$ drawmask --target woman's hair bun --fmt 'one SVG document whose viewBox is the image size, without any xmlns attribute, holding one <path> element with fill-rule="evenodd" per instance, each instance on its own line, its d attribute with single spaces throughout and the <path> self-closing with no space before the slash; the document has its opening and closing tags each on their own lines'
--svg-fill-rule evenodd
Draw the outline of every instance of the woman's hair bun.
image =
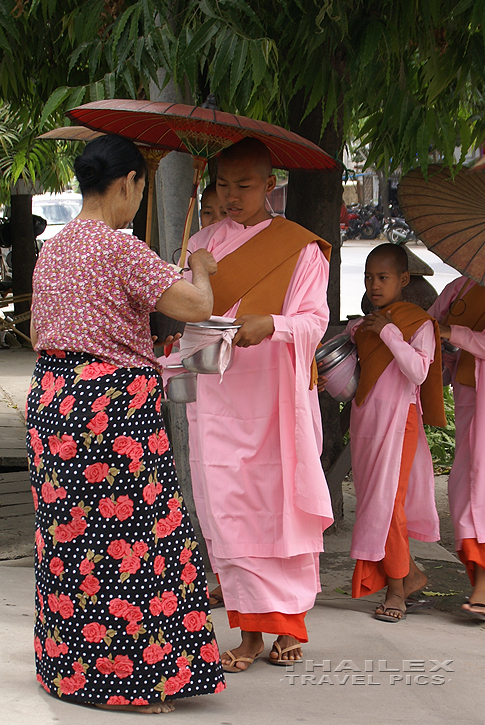
<svg viewBox="0 0 485 725">
<path fill-rule="evenodd" d="M 103 172 L 103 166 L 100 159 L 94 158 L 86 160 L 81 156 L 76 159 L 75 166 L 76 175 L 80 184 L 88 187 L 96 184 L 102 178 Z"/>
<path fill-rule="evenodd" d="M 103 194 L 112 183 L 117 179 L 128 175 L 130 171 L 135 171 L 135 180 L 145 176 L 147 171 L 146 162 L 139 150 L 133 142 L 120 136 L 112 135 L 103 135 L 87 144 L 81 156 L 76 158 L 74 164 L 74 170 L 80 186 L 81 192 L 84 196 L 91 194 Z"/>
</svg>

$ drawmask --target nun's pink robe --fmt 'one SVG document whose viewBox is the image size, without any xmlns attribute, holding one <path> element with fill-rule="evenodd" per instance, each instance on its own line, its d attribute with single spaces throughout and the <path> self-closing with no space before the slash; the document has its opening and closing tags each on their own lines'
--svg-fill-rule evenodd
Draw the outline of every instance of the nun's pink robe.
<svg viewBox="0 0 485 725">
<path fill-rule="evenodd" d="M 475 355 L 475 374 L 476 388 L 457 383 L 455 378 L 459 357 L 459 352 L 452 373 L 452 381 L 455 406 L 456 442 L 454 463 L 449 476 L 448 489 L 450 511 L 454 528 L 456 549 L 461 554 L 464 540 L 476 540 L 479 545 L 481 557 L 480 565 L 485 569 L 485 331 L 477 332 L 466 327 L 452 324 L 450 343 Z M 443 321 L 452 303 L 461 291 L 466 281 L 466 277 L 460 277 L 447 285 L 429 311 L 439 322 Z M 465 294 L 475 283 L 470 280 L 470 284 L 465 290 Z M 470 575 L 474 573 L 467 567 Z M 475 579 L 471 576 L 473 585 Z"/>
<path fill-rule="evenodd" d="M 354 559 L 377 562 L 385 558 L 385 548 L 397 492 L 406 422 L 411 404 L 415 403 L 418 411 L 419 427 L 418 444 L 409 479 L 405 508 L 408 536 L 423 541 L 437 541 L 439 537 L 439 521 L 435 506 L 433 465 L 422 422 L 419 388 L 426 378 L 435 353 L 435 338 L 433 324 L 428 319 L 406 343 L 398 327 L 389 322 L 380 333 L 380 337 L 395 356 L 374 385 L 363 404 L 359 406 L 352 402 L 350 433 L 353 476 L 357 502 L 350 556 Z M 363 318 L 349 322 L 346 330 L 352 339 Z"/>
<path fill-rule="evenodd" d="M 281 315 L 273 315 L 275 332 L 258 345 L 247 348 L 236 347 L 233 367 L 225 373 L 221 384 L 217 375 L 198 375 L 197 403 L 188 405 L 190 461 L 195 504 L 214 570 L 218 573 L 227 610 L 242 613 L 268 613 L 301 614 L 310 609 L 320 588 L 319 553 L 323 548 L 323 532 L 333 521 L 329 492 L 321 466 L 322 434 L 317 389 L 309 390 L 311 365 L 315 350 L 327 327 L 328 311 L 326 299 L 328 264 L 316 243 L 311 243 L 302 250 L 287 291 Z M 190 241 L 190 249 L 207 248 L 218 261 L 270 224 L 270 220 L 245 228 L 228 218 L 197 233 Z M 224 316 L 232 320 L 237 317 L 239 301 Z"/>
</svg>

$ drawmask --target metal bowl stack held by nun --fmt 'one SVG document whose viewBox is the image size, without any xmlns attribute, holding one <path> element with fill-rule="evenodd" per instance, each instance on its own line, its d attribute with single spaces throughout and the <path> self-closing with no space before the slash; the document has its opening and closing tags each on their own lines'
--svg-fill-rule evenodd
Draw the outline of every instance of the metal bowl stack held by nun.
<svg viewBox="0 0 485 725">
<path fill-rule="evenodd" d="M 319 373 L 327 378 L 326 391 L 336 400 L 340 402 L 349 402 L 355 397 L 360 377 L 360 367 L 357 357 L 356 346 L 345 332 L 326 342 L 316 351 L 316 359 Z"/>
<path fill-rule="evenodd" d="M 183 359 L 181 364 L 189 371 L 202 374 L 219 374 L 219 355 L 223 340 L 221 339 L 203 348 L 192 355 Z M 241 325 L 235 325 L 230 321 L 225 322 L 214 320 L 208 320 L 196 323 L 186 323 L 186 334 L 193 330 L 204 330 L 220 331 L 221 333 L 225 330 L 237 330 Z M 229 361 L 226 368 L 227 371 L 232 367 L 234 360 L 235 348 L 232 348 Z"/>
</svg>

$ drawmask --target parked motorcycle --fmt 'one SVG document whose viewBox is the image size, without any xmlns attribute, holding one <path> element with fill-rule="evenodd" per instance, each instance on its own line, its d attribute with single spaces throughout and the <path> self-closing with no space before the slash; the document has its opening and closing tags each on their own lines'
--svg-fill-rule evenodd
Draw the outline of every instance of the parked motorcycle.
<svg viewBox="0 0 485 725">
<path fill-rule="evenodd" d="M 391 218 L 384 228 L 384 233 L 389 241 L 394 244 L 400 244 L 411 241 L 417 241 L 417 238 L 412 230 L 406 222 L 402 219 Z"/>
<path fill-rule="evenodd" d="M 355 239 L 360 238 L 369 240 L 374 239 L 380 234 L 382 223 L 382 215 L 376 207 L 369 205 L 364 207 L 360 206 L 355 206 L 348 208 L 349 219 L 348 226 L 342 230 L 342 239 Z"/>
</svg>

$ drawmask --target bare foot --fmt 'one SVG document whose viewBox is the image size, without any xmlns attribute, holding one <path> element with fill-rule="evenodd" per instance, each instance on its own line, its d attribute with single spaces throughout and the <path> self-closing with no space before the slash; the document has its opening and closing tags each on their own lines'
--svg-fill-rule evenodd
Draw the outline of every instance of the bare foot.
<svg viewBox="0 0 485 725">
<path fill-rule="evenodd" d="M 148 714 L 156 714 L 173 712 L 175 710 L 174 705 L 171 701 L 162 701 L 164 702 L 150 704 L 145 706 L 143 705 L 138 706 L 134 705 L 104 705 L 100 704 L 95 706 L 101 709 L 119 711 L 134 712 Z"/>
<path fill-rule="evenodd" d="M 386 596 L 385 602 L 376 608 L 376 614 L 385 614 L 386 616 L 390 616 L 398 620 L 402 619 L 402 618 L 405 613 L 406 607 L 402 596 L 395 594 L 391 594 L 388 592 Z"/>
<path fill-rule="evenodd" d="M 409 573 L 403 580 L 404 594 L 404 598 L 408 597 L 413 593 L 422 589 L 428 583 L 428 578 L 417 566 L 412 558 L 410 556 L 410 566 Z"/>
<path fill-rule="evenodd" d="M 283 651 L 287 647 L 294 645 L 300 645 L 299 640 L 291 636 L 283 635 L 278 636 L 277 641 Z M 303 655 L 301 647 L 299 647 L 281 655 L 281 659 L 290 661 L 302 659 Z M 270 653 L 270 659 L 276 660 L 279 659 L 279 654 L 274 646 Z"/>
<path fill-rule="evenodd" d="M 209 607 L 214 608 L 224 606 L 224 601 L 222 591 L 222 587 L 219 585 L 213 589 L 209 594 Z"/>
<path fill-rule="evenodd" d="M 264 641 L 260 632 L 249 632 L 241 631 L 242 641 L 240 646 L 230 650 L 236 658 L 243 657 L 254 659 L 264 651 Z M 222 665 L 227 667 L 231 666 L 232 659 L 225 651 L 221 656 Z M 238 662 L 233 666 L 241 670 L 246 670 L 251 663 L 247 662 Z"/>
</svg>

